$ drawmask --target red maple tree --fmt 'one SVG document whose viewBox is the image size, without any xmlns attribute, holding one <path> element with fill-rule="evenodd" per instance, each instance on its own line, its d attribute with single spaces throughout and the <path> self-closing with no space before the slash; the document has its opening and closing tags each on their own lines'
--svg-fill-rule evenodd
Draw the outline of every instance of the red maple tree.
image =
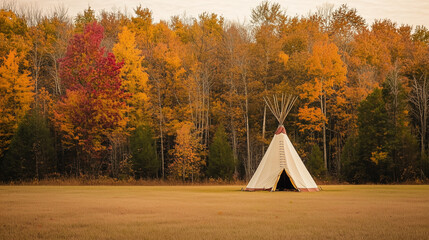
<svg viewBox="0 0 429 240">
<path fill-rule="evenodd" d="M 54 111 L 54 117 L 57 128 L 64 134 L 63 145 L 70 147 L 75 147 L 78 153 L 76 171 L 87 170 L 96 171 L 100 169 L 102 158 L 110 147 L 108 137 L 115 133 L 125 131 L 127 120 L 125 113 L 128 109 L 125 100 L 128 95 L 121 89 L 122 81 L 120 77 L 120 71 L 123 64 L 117 62 L 114 54 L 110 53 L 105 54 L 105 50 L 100 45 L 103 38 L 103 27 L 96 22 L 87 24 L 82 34 L 77 33 L 70 41 L 65 57 L 60 60 L 60 77 L 67 91 L 58 102 Z"/>
</svg>

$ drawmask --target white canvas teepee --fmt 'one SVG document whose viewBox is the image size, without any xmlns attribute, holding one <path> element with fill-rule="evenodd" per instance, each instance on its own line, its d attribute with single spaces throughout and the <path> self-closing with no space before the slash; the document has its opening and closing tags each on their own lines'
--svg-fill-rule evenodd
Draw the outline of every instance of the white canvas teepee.
<svg viewBox="0 0 429 240">
<path fill-rule="evenodd" d="M 287 135 L 283 124 L 284 120 L 295 102 L 296 98 L 292 96 L 286 97 L 282 95 L 280 106 L 276 97 L 274 95 L 272 103 L 268 98 L 265 98 L 266 103 L 279 122 L 279 126 L 266 152 L 253 176 L 247 186 L 245 190 L 249 191 L 266 190 L 274 191 L 279 190 L 313 191 L 319 191 L 318 187 L 303 163 Z"/>
</svg>

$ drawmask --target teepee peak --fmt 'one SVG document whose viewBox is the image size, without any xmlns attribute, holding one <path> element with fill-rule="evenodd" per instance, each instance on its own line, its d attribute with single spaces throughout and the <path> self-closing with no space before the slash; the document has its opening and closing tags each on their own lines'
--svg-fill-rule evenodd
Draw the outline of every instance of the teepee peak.
<svg viewBox="0 0 429 240">
<path fill-rule="evenodd" d="M 283 125 L 280 125 L 276 131 L 275 134 L 277 135 L 281 133 L 286 134 L 286 131 Z"/>
<path fill-rule="evenodd" d="M 297 97 L 290 94 L 284 95 L 286 94 L 282 94 L 280 99 L 275 95 L 273 95 L 272 100 L 268 97 L 264 97 L 264 99 L 266 103 L 270 110 L 279 122 L 279 126 L 283 126 L 283 123 L 286 117 L 290 111 L 297 98 Z"/>
</svg>

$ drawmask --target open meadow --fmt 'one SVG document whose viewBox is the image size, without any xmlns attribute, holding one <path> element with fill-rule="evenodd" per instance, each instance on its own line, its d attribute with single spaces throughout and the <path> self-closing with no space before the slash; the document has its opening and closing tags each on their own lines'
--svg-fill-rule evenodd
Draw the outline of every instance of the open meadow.
<svg viewBox="0 0 429 240">
<path fill-rule="evenodd" d="M 240 192 L 241 186 L 0 186 L 0 239 L 282 239 L 429 239 L 429 185 L 331 185 L 322 187 L 324 191 L 313 193 L 281 192 Z"/>
</svg>

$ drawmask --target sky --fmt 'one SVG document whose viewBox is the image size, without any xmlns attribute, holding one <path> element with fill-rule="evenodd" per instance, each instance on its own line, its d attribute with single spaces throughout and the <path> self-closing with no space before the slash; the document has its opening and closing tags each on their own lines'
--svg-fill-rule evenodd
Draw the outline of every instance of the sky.
<svg viewBox="0 0 429 240">
<path fill-rule="evenodd" d="M 70 16 L 74 17 L 77 13 L 81 12 L 89 6 L 97 12 L 103 10 L 121 10 L 123 13 L 126 8 L 127 13 L 132 14 L 135 7 L 139 5 L 143 7 L 148 7 L 153 13 L 154 19 L 157 23 L 160 19 L 165 20 L 169 20 L 171 16 L 177 15 L 191 17 L 195 17 L 204 12 L 214 13 L 222 15 L 225 19 L 242 22 L 250 22 L 251 9 L 255 8 L 262 0 L 17 0 L 18 4 L 29 4 L 47 10 L 53 6 L 62 5 L 67 8 Z M 292 16 L 298 16 L 307 15 L 310 11 L 315 12 L 317 8 L 325 3 L 334 4 L 335 9 L 342 4 L 346 4 L 350 7 L 357 9 L 359 15 L 363 17 L 370 24 L 376 19 L 389 19 L 400 24 L 406 24 L 414 26 L 419 25 L 423 25 L 429 28 L 429 0 L 329 0 L 325 1 L 309 0 L 273 0 L 270 2 L 278 2 L 286 11 L 287 15 Z"/>
</svg>

